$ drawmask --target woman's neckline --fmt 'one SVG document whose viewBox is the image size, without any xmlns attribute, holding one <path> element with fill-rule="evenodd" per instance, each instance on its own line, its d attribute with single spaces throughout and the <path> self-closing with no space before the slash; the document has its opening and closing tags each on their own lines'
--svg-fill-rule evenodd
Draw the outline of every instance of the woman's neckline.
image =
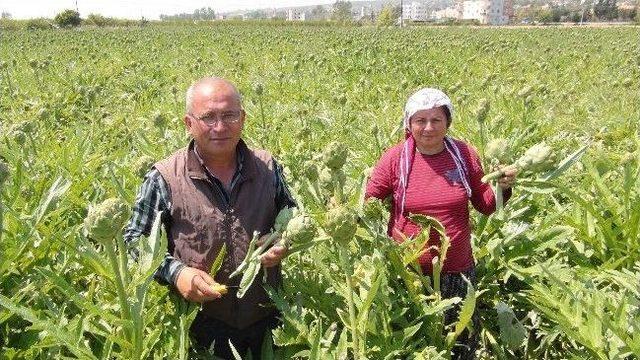
<svg viewBox="0 0 640 360">
<path fill-rule="evenodd" d="M 416 151 L 422 155 L 425 156 L 436 156 L 441 154 L 445 152 L 445 147 L 444 147 L 439 151 L 435 153 L 432 154 L 423 152 L 416 146 Z"/>
</svg>

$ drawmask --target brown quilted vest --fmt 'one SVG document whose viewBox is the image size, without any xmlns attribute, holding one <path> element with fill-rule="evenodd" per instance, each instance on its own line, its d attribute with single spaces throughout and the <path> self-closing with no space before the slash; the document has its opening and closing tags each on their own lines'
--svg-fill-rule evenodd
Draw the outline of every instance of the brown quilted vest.
<svg viewBox="0 0 640 360">
<path fill-rule="evenodd" d="M 229 276 L 243 260 L 246 255 L 249 243 L 254 231 L 259 231 L 261 235 L 268 233 L 273 226 L 276 215 L 274 173 L 272 158 L 268 152 L 261 150 L 250 150 L 242 140 L 238 144 L 238 150 L 243 156 L 243 164 L 239 179 L 232 188 L 228 202 L 208 177 L 193 151 L 193 141 L 187 147 L 178 151 L 168 158 L 155 164 L 155 168 L 159 171 L 168 186 L 171 195 L 170 222 L 167 227 L 169 241 L 173 243 L 173 255 L 187 265 L 208 272 L 222 247 L 226 243 L 226 255 L 221 268 L 215 277 L 216 282 L 237 287 L 241 276 L 229 280 Z M 221 298 L 204 304 L 202 312 L 212 318 L 220 320 L 238 329 L 242 329 L 263 318 L 272 314 L 275 310 L 270 304 L 270 300 L 263 287 L 262 274 L 264 268 L 241 300 L 236 297 L 237 288 L 230 288 L 228 293 Z M 281 279 L 280 266 L 267 269 L 268 279 L 267 283 L 273 287 L 279 286 Z"/>
</svg>

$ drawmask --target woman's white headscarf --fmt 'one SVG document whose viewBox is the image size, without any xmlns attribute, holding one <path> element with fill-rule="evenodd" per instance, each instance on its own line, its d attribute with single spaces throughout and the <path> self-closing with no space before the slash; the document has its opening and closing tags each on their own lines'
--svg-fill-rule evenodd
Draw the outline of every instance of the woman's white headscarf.
<svg viewBox="0 0 640 360">
<path fill-rule="evenodd" d="M 410 97 L 405 105 L 403 123 L 405 131 L 405 141 L 400 156 L 399 188 L 394 195 L 396 204 L 395 208 L 400 214 L 404 214 L 406 192 L 409 176 L 415 155 L 416 147 L 415 140 L 411 134 L 410 123 L 410 118 L 417 112 L 443 106 L 447 108 L 449 112 L 449 123 L 453 117 L 453 107 L 450 98 L 443 92 L 437 89 L 431 88 L 422 88 Z M 468 197 L 471 197 L 471 189 L 469 185 L 466 163 L 459 149 L 451 137 L 445 135 L 444 142 L 445 148 L 453 158 L 461 180 Z"/>
</svg>

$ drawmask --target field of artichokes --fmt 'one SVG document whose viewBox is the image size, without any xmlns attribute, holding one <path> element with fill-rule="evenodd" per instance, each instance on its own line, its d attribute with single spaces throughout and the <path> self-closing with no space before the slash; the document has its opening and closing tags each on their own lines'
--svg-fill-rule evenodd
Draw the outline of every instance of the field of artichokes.
<svg viewBox="0 0 640 360">
<path fill-rule="evenodd" d="M 284 289 L 270 293 L 283 315 L 283 325 L 274 331 L 272 343 L 264 343 L 266 358 L 359 359 L 444 359 L 475 311 L 481 319 L 479 359 L 630 359 L 640 356 L 640 44 L 637 28 L 553 28 L 531 29 L 417 28 L 395 29 L 249 25 L 230 25 L 0 32 L 0 44 L 0 359 L 186 359 L 189 355 L 188 327 L 198 307 L 184 302 L 149 278 L 164 255 L 166 239 L 159 230 L 136 245 L 141 256 L 136 263 L 127 257 L 120 231 L 148 166 L 186 144 L 188 138 L 183 127 L 184 91 L 193 80 L 208 75 L 222 76 L 239 85 L 248 115 L 244 133 L 248 143 L 269 149 L 285 167 L 286 177 L 304 215 L 286 233 L 313 224 L 314 230 L 287 243 L 297 250 L 284 261 Z M 490 218 L 473 213 L 473 245 L 479 284 L 463 298 L 443 300 L 431 280 L 413 271 L 424 235 L 398 246 L 386 237 L 386 209 L 381 203 L 360 204 L 363 180 L 384 149 L 399 141 L 402 106 L 409 95 L 421 86 L 440 87 L 452 97 L 456 111 L 450 133 L 475 145 L 487 170 L 511 163 L 523 167 L 511 201 Z M 463 308 L 458 323 L 444 328 L 443 312 L 455 304 Z M 424 216 L 415 220 L 441 231 L 439 224 Z"/>
</svg>

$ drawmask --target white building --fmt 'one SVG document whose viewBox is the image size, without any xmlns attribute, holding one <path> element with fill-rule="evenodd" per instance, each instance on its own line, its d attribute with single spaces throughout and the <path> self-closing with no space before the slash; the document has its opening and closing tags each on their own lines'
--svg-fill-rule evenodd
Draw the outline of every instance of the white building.
<svg viewBox="0 0 640 360">
<path fill-rule="evenodd" d="M 469 0 L 463 2 L 462 7 L 462 20 L 477 20 L 481 23 L 486 24 L 486 10 L 488 6 L 488 1 L 484 0 Z"/>
<path fill-rule="evenodd" d="M 487 23 L 493 25 L 506 25 L 509 21 L 505 5 L 506 5 L 506 0 L 490 0 L 488 3 L 487 14 L 488 20 L 487 18 Z"/>
<path fill-rule="evenodd" d="M 407 20 L 418 21 L 425 21 L 429 19 L 429 15 L 427 7 L 422 3 L 414 1 L 409 4 L 403 5 L 403 19 Z"/>
<path fill-rule="evenodd" d="M 306 21 L 306 14 L 305 12 L 293 9 L 289 9 L 287 12 L 287 21 Z"/>
<path fill-rule="evenodd" d="M 357 20 L 369 19 L 373 19 L 374 18 L 373 13 L 374 13 L 372 8 L 369 6 L 362 6 L 358 15 Z"/>
<path fill-rule="evenodd" d="M 507 12 L 505 8 L 506 3 L 505 0 L 469 0 L 462 3 L 462 20 L 478 20 L 481 24 L 500 25 L 508 24 L 508 20 Z"/>
<path fill-rule="evenodd" d="M 460 17 L 460 12 L 458 8 L 454 7 L 451 7 L 436 11 L 434 11 L 432 13 L 431 17 L 437 20 L 450 19 L 459 19 Z"/>
</svg>

